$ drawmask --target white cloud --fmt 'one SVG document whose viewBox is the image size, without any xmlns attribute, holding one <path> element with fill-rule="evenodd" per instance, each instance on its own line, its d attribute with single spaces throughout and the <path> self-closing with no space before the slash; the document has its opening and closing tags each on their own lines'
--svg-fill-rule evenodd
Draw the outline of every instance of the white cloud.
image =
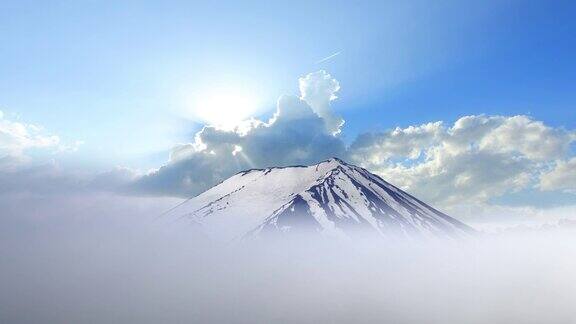
<svg viewBox="0 0 576 324">
<path fill-rule="evenodd" d="M 34 148 L 54 148 L 58 146 L 60 142 L 59 137 L 54 135 L 46 134 L 41 127 L 31 124 L 27 124 L 6 119 L 0 110 L 0 157 L 11 156 L 18 156 L 22 155 L 24 151 Z"/>
<path fill-rule="evenodd" d="M 341 117 L 334 115 L 329 103 L 337 98 L 337 92 L 341 89 L 338 81 L 330 76 L 331 75 L 322 70 L 317 72 L 311 73 L 303 77 L 299 78 L 299 87 L 301 94 L 301 99 L 307 102 L 316 114 L 325 120 L 326 126 L 328 128 L 328 132 L 334 135 L 339 134 L 345 121 Z"/>
<path fill-rule="evenodd" d="M 544 190 L 563 190 L 569 192 L 576 192 L 576 157 L 566 161 L 559 161 L 553 169 L 543 174 L 540 179 L 540 188 Z"/>
<path fill-rule="evenodd" d="M 519 153 L 528 158 L 534 160 L 541 160 L 545 161 L 564 157 L 569 150 L 569 146 L 572 140 L 572 135 L 564 130 L 559 128 L 554 128 L 546 126 L 543 122 L 534 120 L 526 116 L 503 117 L 490 117 L 497 120 L 498 126 L 488 131 L 479 143 L 481 149 L 494 152 Z"/>
<path fill-rule="evenodd" d="M 379 165 L 395 157 L 404 157 L 412 159 L 416 159 L 420 157 L 423 152 L 432 145 L 442 140 L 445 132 L 442 122 L 436 122 L 415 126 L 410 126 L 403 129 L 398 127 L 393 130 L 381 134 L 371 133 L 365 133 L 360 135 L 352 145 L 350 155 L 357 161 L 362 161 L 366 165 Z"/>
<path fill-rule="evenodd" d="M 446 206 L 462 203 L 481 203 L 504 194 L 528 188 L 534 185 L 539 176 L 549 165 L 570 154 L 570 144 L 574 139 L 571 133 L 560 128 L 552 128 L 527 116 L 489 116 L 479 115 L 461 117 L 450 128 L 439 122 L 407 127 L 377 134 L 366 134 L 359 136 L 349 149 L 350 160 L 380 174 L 385 178 L 428 201 Z"/>
</svg>

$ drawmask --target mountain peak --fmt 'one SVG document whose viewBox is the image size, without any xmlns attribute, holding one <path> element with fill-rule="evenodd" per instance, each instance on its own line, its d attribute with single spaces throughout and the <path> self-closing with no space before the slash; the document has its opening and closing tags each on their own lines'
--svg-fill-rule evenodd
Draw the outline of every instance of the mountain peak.
<svg viewBox="0 0 576 324">
<path fill-rule="evenodd" d="M 291 233 L 303 230 L 330 236 L 349 236 L 361 229 L 383 236 L 395 235 L 412 236 L 463 236 L 473 232 L 469 227 L 429 206 L 421 201 L 366 170 L 347 163 L 338 158 L 334 157 L 317 164 L 309 166 L 279 167 L 244 171 L 226 180 L 196 197 L 171 210 L 168 217 L 179 219 L 188 220 L 201 225 L 208 234 L 228 240 L 241 237 Z"/>
<path fill-rule="evenodd" d="M 333 157 L 329 158 L 329 159 L 322 162 L 321 163 L 325 162 L 330 163 L 335 163 L 347 165 L 347 163 L 340 159 L 336 157 Z"/>
<path fill-rule="evenodd" d="M 355 167 L 336 157 L 332 157 L 332 158 L 322 161 L 315 165 L 313 165 L 316 169 L 321 170 L 325 170 L 327 172 L 340 168 L 344 169 L 345 168 L 351 168 Z"/>
</svg>

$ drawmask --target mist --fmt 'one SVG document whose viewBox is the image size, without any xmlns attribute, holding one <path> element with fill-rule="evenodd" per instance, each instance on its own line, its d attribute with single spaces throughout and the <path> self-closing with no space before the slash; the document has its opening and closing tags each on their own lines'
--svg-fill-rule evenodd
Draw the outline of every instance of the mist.
<svg viewBox="0 0 576 324">
<path fill-rule="evenodd" d="M 209 322 L 248 323 L 260 322 L 333 323 L 355 322 L 434 323 L 455 322 L 478 323 L 564 323 L 576 321 L 572 307 L 576 301 L 576 282 L 572 276 L 576 271 L 576 231 L 570 228 L 518 233 L 482 234 L 463 240 L 344 240 L 299 238 L 288 240 L 259 240 L 238 244 L 215 243 L 204 238 L 195 226 L 169 225 L 157 221 L 157 215 L 174 201 L 103 196 L 97 199 L 100 210 L 73 208 L 80 204 L 63 201 L 57 218 L 41 219 L 25 210 L 0 217 L 0 323 L 154 323 Z M 43 205 L 36 200 L 36 208 Z"/>
</svg>

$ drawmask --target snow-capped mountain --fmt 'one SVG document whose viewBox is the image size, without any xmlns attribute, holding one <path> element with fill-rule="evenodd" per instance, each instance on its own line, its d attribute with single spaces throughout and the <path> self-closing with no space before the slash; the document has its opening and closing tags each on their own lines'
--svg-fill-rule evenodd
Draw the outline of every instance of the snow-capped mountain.
<svg viewBox="0 0 576 324">
<path fill-rule="evenodd" d="M 247 170 L 237 174 L 197 196 L 188 200 L 166 213 L 167 218 L 199 224 L 208 235 L 227 240 L 291 233 L 314 232 L 329 236 L 351 236 L 362 233 L 355 230 L 364 230 L 381 235 L 424 236 L 445 236 L 454 237 L 467 236 L 473 232 L 471 228 L 431 207 L 373 174 L 362 168 L 348 164 L 335 158 L 311 166 L 297 166 Z"/>
</svg>

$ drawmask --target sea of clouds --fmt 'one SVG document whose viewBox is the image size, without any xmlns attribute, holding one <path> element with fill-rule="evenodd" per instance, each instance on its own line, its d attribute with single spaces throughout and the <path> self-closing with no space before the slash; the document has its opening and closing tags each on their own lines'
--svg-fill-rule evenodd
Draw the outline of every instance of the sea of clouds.
<svg viewBox="0 0 576 324">
<path fill-rule="evenodd" d="M 278 241 L 257 241 L 234 245 L 209 242 L 193 227 L 167 225 L 157 219 L 158 214 L 173 201 L 160 202 L 142 198 L 117 202 L 113 196 L 102 196 L 94 200 L 94 208 L 77 208 L 74 213 L 63 212 L 46 219 L 31 212 L 0 218 L 0 323 L 259 323 L 282 322 L 307 323 L 448 323 L 567 323 L 576 321 L 573 305 L 576 301 L 576 257 L 576 231 L 569 222 L 528 231 L 502 231 L 497 234 L 482 234 L 466 240 L 431 241 L 370 239 L 358 241 L 315 239 L 300 237 Z"/>
</svg>

